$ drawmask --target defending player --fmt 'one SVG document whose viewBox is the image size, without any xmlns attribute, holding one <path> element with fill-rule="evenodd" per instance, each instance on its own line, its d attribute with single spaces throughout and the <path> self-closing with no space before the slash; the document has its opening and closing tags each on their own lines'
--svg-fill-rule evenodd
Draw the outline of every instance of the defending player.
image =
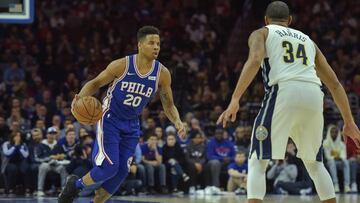
<svg viewBox="0 0 360 203">
<path fill-rule="evenodd" d="M 343 131 L 345 136 L 351 137 L 359 148 L 360 132 L 353 119 L 346 94 L 342 86 L 320 50 L 308 36 L 297 30 L 289 28 L 292 19 L 288 7 L 284 2 L 276 1 L 268 5 L 265 18 L 266 26 L 253 32 L 250 36 L 248 42 L 250 49 L 248 59 L 245 64 L 228 108 L 222 113 L 218 120 L 224 127 L 229 120 L 234 122 L 239 108 L 239 100 L 257 73 L 261 65 L 266 93 L 260 111 L 254 122 L 249 160 L 249 170 L 247 187 L 248 191 L 248 199 L 250 203 L 261 202 L 265 195 L 266 190 L 265 179 L 265 173 L 269 159 L 284 159 L 288 137 L 292 138 L 296 145 L 298 150 L 297 156 L 302 159 L 314 183 L 320 198 L 323 202 L 336 202 L 335 194 L 332 181 L 322 161 L 321 149 L 323 128 L 323 94 L 321 90 L 321 80 L 328 87 L 341 113 L 344 123 Z"/>
<path fill-rule="evenodd" d="M 156 60 L 160 50 L 160 38 L 158 29 L 151 26 L 144 26 L 137 32 L 138 44 L 138 54 L 125 57 L 111 62 L 106 69 L 99 74 L 96 78 L 86 83 L 80 92 L 74 99 L 73 104 L 77 100 L 82 97 L 93 95 L 101 87 L 113 82 L 108 89 L 107 94 L 103 101 L 103 116 L 97 125 L 97 138 L 93 152 L 94 166 L 90 172 L 80 179 L 73 175 L 68 177 L 65 186 L 58 199 L 58 203 L 71 203 L 83 187 L 102 182 L 101 187 L 95 191 L 94 203 L 103 202 L 111 197 L 112 194 L 116 192 L 121 183 L 127 175 L 132 156 L 139 139 L 140 127 L 138 117 L 142 110 L 154 95 L 159 87 L 160 93 L 160 97 L 165 113 L 169 119 L 175 126 L 181 136 L 185 136 L 185 131 L 177 109 L 174 105 L 171 87 L 171 77 L 168 69 Z"/>
</svg>

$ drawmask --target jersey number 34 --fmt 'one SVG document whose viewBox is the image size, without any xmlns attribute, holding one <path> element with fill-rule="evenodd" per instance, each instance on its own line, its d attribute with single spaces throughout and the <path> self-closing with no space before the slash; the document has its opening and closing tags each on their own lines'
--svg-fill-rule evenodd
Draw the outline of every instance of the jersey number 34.
<svg viewBox="0 0 360 203">
<path fill-rule="evenodd" d="M 301 59 L 303 64 L 306 65 L 307 65 L 307 63 L 308 57 L 307 59 L 305 48 L 303 44 L 298 44 L 297 50 L 294 58 L 294 53 L 293 44 L 288 41 L 283 41 L 282 43 L 282 47 L 285 49 L 286 53 L 283 57 L 284 62 L 288 63 L 292 63 L 296 60 L 295 59 L 296 56 L 296 59 Z"/>
</svg>

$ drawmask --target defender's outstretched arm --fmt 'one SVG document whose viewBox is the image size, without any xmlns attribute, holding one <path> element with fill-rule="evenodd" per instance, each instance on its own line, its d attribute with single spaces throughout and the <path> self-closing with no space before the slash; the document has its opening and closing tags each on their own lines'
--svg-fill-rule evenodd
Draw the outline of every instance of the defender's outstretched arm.
<svg viewBox="0 0 360 203">
<path fill-rule="evenodd" d="M 350 137 L 355 143 L 358 148 L 360 148 L 360 132 L 354 121 L 347 96 L 345 91 L 343 87 L 339 81 L 336 75 L 328 63 L 325 57 L 319 48 L 315 44 L 316 48 L 316 56 L 315 61 L 317 74 L 324 83 L 328 88 L 332 95 L 336 104 L 340 111 L 344 122 L 344 126 L 343 130 L 344 136 L 346 142 L 346 136 Z"/>
<path fill-rule="evenodd" d="M 268 28 L 262 28 L 254 31 L 250 36 L 248 41 L 249 49 L 249 55 L 247 60 L 244 66 L 236 87 L 232 96 L 231 102 L 228 107 L 220 116 L 216 124 L 222 123 L 224 128 L 230 117 L 233 123 L 236 119 L 236 115 L 239 109 L 239 101 L 241 97 L 250 84 L 253 80 L 259 70 L 260 66 L 265 55 L 265 43 L 268 31 Z"/>
</svg>

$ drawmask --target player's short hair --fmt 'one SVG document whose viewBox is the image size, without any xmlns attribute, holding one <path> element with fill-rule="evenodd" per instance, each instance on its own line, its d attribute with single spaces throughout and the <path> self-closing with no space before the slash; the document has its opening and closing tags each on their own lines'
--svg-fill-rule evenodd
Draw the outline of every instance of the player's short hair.
<svg viewBox="0 0 360 203">
<path fill-rule="evenodd" d="M 153 35 L 151 34 L 160 35 L 160 33 L 159 29 L 153 26 L 144 26 L 140 28 L 137 33 L 137 40 L 140 41 L 146 37 L 148 35 Z"/>
<path fill-rule="evenodd" d="M 265 15 L 269 18 L 275 20 L 283 21 L 288 19 L 290 15 L 290 11 L 288 6 L 285 2 L 279 1 L 274 1 L 267 6 L 266 13 Z"/>
</svg>

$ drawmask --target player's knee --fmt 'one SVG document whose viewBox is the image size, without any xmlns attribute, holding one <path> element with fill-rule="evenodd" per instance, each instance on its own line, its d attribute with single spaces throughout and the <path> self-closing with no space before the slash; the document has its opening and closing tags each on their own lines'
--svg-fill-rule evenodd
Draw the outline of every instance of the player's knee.
<svg viewBox="0 0 360 203">
<path fill-rule="evenodd" d="M 118 172 L 120 168 L 120 165 L 117 163 L 115 163 L 106 168 L 106 173 L 108 177 L 112 177 L 116 175 Z"/>
<path fill-rule="evenodd" d="M 310 160 L 303 160 L 303 162 L 310 176 L 312 177 L 316 176 L 316 174 L 320 171 L 322 167 L 325 167 L 323 163 L 321 162 L 314 161 Z"/>
</svg>

